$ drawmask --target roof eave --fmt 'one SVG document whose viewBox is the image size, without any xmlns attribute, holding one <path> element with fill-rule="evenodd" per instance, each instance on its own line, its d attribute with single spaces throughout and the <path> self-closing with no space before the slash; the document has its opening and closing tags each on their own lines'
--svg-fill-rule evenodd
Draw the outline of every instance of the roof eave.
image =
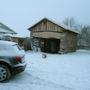
<svg viewBox="0 0 90 90">
<path fill-rule="evenodd" d="M 75 32 L 71 30 L 65 28 L 56 23 L 51 20 L 48 19 L 48 18 L 44 18 L 42 19 L 35 24 L 28 28 L 28 29 L 30 32 L 32 28 L 44 20 L 47 20 L 56 25 L 63 29 L 63 30 L 74 33 L 79 34 L 78 32 Z"/>
</svg>

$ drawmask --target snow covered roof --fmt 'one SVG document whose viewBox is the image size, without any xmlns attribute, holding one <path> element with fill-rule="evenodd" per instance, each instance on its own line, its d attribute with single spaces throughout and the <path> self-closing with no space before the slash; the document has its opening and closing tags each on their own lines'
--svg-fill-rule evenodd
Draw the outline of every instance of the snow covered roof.
<svg viewBox="0 0 90 90">
<path fill-rule="evenodd" d="M 4 37 L 2 36 L 4 35 L 0 34 L 0 38 Z"/>
<path fill-rule="evenodd" d="M 13 34 L 18 34 L 16 32 L 11 29 L 7 26 L 0 22 L 0 33 L 4 33 Z"/>
<path fill-rule="evenodd" d="M 22 38 L 26 38 L 27 36 L 19 34 L 15 34 L 17 35 L 9 35 L 12 37 Z"/>
<path fill-rule="evenodd" d="M 72 28 L 68 26 L 65 26 L 65 25 L 61 23 L 57 23 L 56 21 L 46 18 L 41 19 L 40 21 L 33 25 L 29 28 L 27 29 L 29 30 L 44 20 L 47 20 L 57 25 L 65 30 L 70 31 L 68 32 L 72 32 L 78 34 L 80 33 L 80 30 L 75 29 L 77 28 L 72 27 Z"/>
<path fill-rule="evenodd" d="M 17 34 L 16 34 L 0 34 L 0 38 L 10 37 L 17 38 L 30 38 L 26 36 L 25 35 Z"/>
</svg>

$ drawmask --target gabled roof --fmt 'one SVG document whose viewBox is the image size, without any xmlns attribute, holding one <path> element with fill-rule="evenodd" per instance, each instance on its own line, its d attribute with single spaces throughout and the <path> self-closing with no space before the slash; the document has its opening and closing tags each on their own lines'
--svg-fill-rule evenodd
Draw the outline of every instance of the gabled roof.
<svg viewBox="0 0 90 90">
<path fill-rule="evenodd" d="M 0 31 L 1 33 L 14 34 L 18 34 L 16 32 L 11 29 L 7 26 L 0 22 Z"/>
<path fill-rule="evenodd" d="M 40 20 L 40 21 L 33 25 L 29 28 L 27 29 L 30 30 L 37 25 L 43 21 L 46 20 L 58 26 L 64 30 L 67 31 L 72 32 L 78 34 L 81 32 L 74 30 L 76 29 L 70 28 L 62 24 L 59 24 L 54 21 L 47 18 L 44 18 Z"/>
</svg>

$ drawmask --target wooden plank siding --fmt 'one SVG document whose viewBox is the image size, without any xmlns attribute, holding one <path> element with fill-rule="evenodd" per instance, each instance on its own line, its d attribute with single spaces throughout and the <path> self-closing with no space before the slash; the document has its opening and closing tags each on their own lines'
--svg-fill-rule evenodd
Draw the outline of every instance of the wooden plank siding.
<svg viewBox="0 0 90 90">
<path fill-rule="evenodd" d="M 70 52 L 74 52 L 76 50 L 77 44 L 77 34 L 66 32 L 65 31 L 64 35 L 65 33 L 64 38 L 61 39 L 60 51 L 64 52 L 65 53 Z"/>
<path fill-rule="evenodd" d="M 32 35 L 32 37 L 36 37 L 45 38 L 51 38 L 60 39 L 62 36 L 62 34 L 55 32 L 33 32 Z"/>
<path fill-rule="evenodd" d="M 57 26 L 54 24 L 48 21 L 44 22 L 42 22 L 37 25 L 31 29 L 31 31 L 36 32 L 63 32 L 62 28 L 61 28 L 58 26 Z"/>
</svg>

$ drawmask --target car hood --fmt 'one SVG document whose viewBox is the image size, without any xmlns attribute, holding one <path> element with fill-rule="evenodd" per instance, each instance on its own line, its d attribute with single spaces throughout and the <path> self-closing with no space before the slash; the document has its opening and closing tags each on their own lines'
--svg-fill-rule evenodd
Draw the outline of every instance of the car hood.
<svg viewBox="0 0 90 90">
<path fill-rule="evenodd" d="M 21 50 L 17 52 L 18 51 L 14 51 L 8 50 L 9 51 L 4 50 L 6 51 L 0 51 L 0 56 L 24 56 L 25 54 L 24 50 Z"/>
</svg>

